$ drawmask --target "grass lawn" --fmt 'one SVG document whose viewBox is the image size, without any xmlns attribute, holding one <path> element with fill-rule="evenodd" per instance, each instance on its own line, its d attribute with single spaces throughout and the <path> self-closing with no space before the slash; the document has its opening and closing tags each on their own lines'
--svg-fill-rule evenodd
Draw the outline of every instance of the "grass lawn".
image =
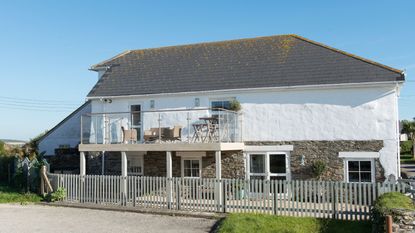
<svg viewBox="0 0 415 233">
<path fill-rule="evenodd" d="M 413 159 L 413 156 L 409 154 L 401 154 L 400 157 L 401 164 L 415 164 L 415 159 Z"/>
<path fill-rule="evenodd" d="M 249 233 L 253 232 L 270 233 L 346 233 L 364 233 L 371 232 L 371 222 L 367 221 L 348 221 L 312 218 L 306 217 L 298 218 L 300 217 L 289 217 L 268 215 L 256 214 L 231 214 L 220 224 L 218 232 L 221 233 Z"/>
<path fill-rule="evenodd" d="M 26 193 L 21 193 L 10 187 L 4 184 L 0 183 L 0 203 L 19 203 L 34 202 L 38 202 L 42 199 L 39 195 L 31 193 L 25 194 Z"/>
</svg>

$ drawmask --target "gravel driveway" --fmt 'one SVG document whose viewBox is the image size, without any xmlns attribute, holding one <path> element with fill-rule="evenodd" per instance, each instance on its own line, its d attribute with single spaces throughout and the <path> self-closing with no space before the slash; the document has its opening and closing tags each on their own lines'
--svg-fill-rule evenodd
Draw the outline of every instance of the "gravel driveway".
<svg viewBox="0 0 415 233">
<path fill-rule="evenodd" d="M 215 220 L 197 218 L 164 216 L 125 212 L 95 210 L 45 206 L 35 205 L 0 204 L 0 233 L 26 232 L 40 232 L 44 233 L 67 232 L 91 232 L 95 233 L 108 232 L 122 233 L 123 232 L 166 232 L 178 233 L 195 232 L 209 232 L 215 223 Z"/>
</svg>

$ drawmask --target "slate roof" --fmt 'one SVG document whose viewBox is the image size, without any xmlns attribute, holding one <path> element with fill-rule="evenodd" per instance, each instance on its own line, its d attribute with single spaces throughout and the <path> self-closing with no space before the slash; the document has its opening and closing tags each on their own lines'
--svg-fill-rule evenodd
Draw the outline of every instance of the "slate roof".
<svg viewBox="0 0 415 233">
<path fill-rule="evenodd" d="M 186 92 L 235 89 L 330 84 L 365 83 L 369 82 L 404 81 L 404 76 L 402 71 L 350 54 L 304 38 L 296 35 L 274 36 L 206 43 L 127 51 L 115 57 L 91 67 L 91 71 L 107 68 L 106 72 L 89 93 L 89 97 L 136 95 Z"/>
</svg>

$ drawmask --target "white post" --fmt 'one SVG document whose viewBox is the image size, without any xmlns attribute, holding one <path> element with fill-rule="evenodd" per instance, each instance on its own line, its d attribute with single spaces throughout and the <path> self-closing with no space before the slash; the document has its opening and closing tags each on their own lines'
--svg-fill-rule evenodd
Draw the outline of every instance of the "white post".
<svg viewBox="0 0 415 233">
<path fill-rule="evenodd" d="M 84 186 L 85 177 L 86 173 L 86 161 L 85 152 L 80 152 L 80 179 L 79 184 L 80 198 L 80 202 L 83 202 Z"/>
<path fill-rule="evenodd" d="M 127 175 L 127 157 L 126 152 L 121 152 L 121 176 L 126 177 Z"/>
<path fill-rule="evenodd" d="M 127 185 L 127 156 L 126 152 L 121 152 L 121 172 L 122 180 L 121 185 L 122 191 L 122 196 L 123 198 L 122 203 L 126 203 Z"/>
<path fill-rule="evenodd" d="M 102 164 L 101 169 L 101 175 L 104 175 L 105 173 L 105 151 L 102 151 L 101 162 L 101 166 Z"/>
<path fill-rule="evenodd" d="M 167 198 L 168 206 L 169 210 L 171 208 L 172 200 L 173 199 L 172 196 L 172 159 L 171 151 L 167 151 L 166 154 L 166 168 L 167 186 Z"/>
<path fill-rule="evenodd" d="M 81 176 L 85 176 L 86 174 L 86 161 L 85 152 L 80 152 L 80 174 Z"/>
<path fill-rule="evenodd" d="M 215 200 L 217 207 L 217 211 L 220 212 L 222 201 L 222 186 L 220 181 L 221 179 L 221 151 L 215 151 L 215 166 L 216 164 L 215 170 L 216 176 L 215 195 Z"/>
</svg>

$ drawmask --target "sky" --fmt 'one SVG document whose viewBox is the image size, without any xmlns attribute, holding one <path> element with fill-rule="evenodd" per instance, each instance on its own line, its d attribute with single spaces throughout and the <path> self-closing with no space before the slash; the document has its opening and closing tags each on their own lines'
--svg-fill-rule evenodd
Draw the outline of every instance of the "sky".
<svg viewBox="0 0 415 233">
<path fill-rule="evenodd" d="M 207 0 L 203 1 L 186 0 L 180 1 L 110 1 L 75 0 L 67 1 L 0 1 L 0 138 L 28 140 L 53 127 L 85 101 L 86 96 L 97 80 L 97 73 L 88 70 L 90 66 L 127 50 L 262 36 L 285 34 L 296 34 L 328 45 L 405 71 L 407 80 L 401 92 L 399 107 L 401 119 L 412 119 L 415 115 L 415 13 L 415 1 L 360 1 L 258 1 Z"/>
</svg>

